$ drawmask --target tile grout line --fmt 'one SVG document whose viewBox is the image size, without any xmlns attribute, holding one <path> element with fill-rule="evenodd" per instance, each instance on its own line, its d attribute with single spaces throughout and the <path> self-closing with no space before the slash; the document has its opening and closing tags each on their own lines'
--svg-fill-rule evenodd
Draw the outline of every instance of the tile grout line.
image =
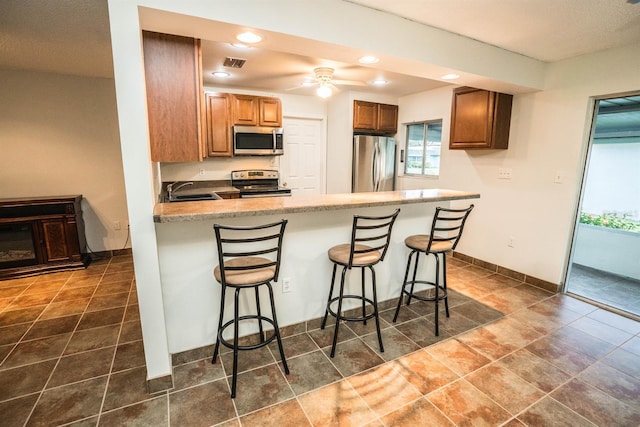
<svg viewBox="0 0 640 427">
<path fill-rule="evenodd" d="M 102 416 L 104 405 L 109 388 L 110 384 L 116 357 L 117 355 L 124 322 L 126 317 L 129 305 L 129 301 L 131 298 L 131 289 L 133 288 L 133 284 L 135 280 L 135 275 L 131 280 L 128 292 L 127 299 L 125 306 L 119 326 L 118 335 L 116 341 L 115 350 L 111 362 L 110 366 L 107 380 L 103 394 L 102 400 L 97 414 L 98 418 L 96 425 L 99 425 Z M 110 259 L 108 265 L 106 270 L 105 268 L 105 274 L 111 264 L 112 259 Z M 146 360 L 145 362 L 145 371 L 146 369 Z M 98 285 L 99 287 L 100 285 L 101 279 Z M 98 289 L 96 286 L 96 291 Z M 131 369 L 138 368 L 136 367 Z"/>
<path fill-rule="evenodd" d="M 92 294 L 87 305 L 81 314 L 77 324 L 75 326 L 69 337 L 65 346 L 57 360 L 45 384 L 25 421 L 25 426 L 27 425 L 47 388 L 47 386 L 51 380 L 69 344 L 73 335 L 77 330 L 77 328 L 89 305 L 91 300 L 97 289 L 97 285 Z M 99 283 L 104 275 L 107 269 L 111 262 L 111 259 L 102 274 Z M 40 318 L 44 312 L 44 309 L 43 311 L 36 320 Z M 72 277 L 71 275 L 67 280 L 67 283 Z M 62 288 L 58 291 L 60 292 Z"/>
</svg>

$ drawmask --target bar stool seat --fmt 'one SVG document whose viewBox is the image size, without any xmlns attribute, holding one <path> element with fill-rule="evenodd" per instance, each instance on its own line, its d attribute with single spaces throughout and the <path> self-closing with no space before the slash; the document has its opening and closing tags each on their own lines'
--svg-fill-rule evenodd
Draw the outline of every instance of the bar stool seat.
<svg viewBox="0 0 640 427">
<path fill-rule="evenodd" d="M 242 226 L 223 226 L 215 223 L 214 228 L 218 250 L 219 265 L 214 268 L 213 276 L 222 286 L 217 336 L 212 361 L 216 363 L 220 344 L 233 350 L 233 359 L 231 397 L 235 399 L 236 391 L 239 351 L 256 349 L 266 346 L 275 339 L 277 341 L 282 363 L 286 374 L 290 373 L 283 349 L 277 320 L 273 293 L 271 282 L 278 279 L 284 231 L 287 221 L 283 220 L 276 223 L 250 227 Z M 257 322 L 259 331 L 259 342 L 254 344 L 239 345 L 239 323 L 248 321 Z M 239 316 L 239 301 L 240 291 L 254 288 L 256 313 Z M 233 318 L 224 323 L 225 296 L 227 288 L 234 288 Z M 259 292 L 259 287 L 266 287 L 269 295 L 271 317 L 264 316 L 261 311 Z M 223 339 L 224 330 L 233 326 L 233 340 Z M 273 328 L 272 332 L 265 334 L 263 323 L 270 324 Z"/>
<path fill-rule="evenodd" d="M 247 286 L 254 283 L 258 283 L 268 281 L 275 277 L 275 266 L 265 267 L 259 267 L 271 261 L 267 259 L 259 257 L 244 257 L 234 259 L 226 262 L 225 266 L 230 270 L 226 272 L 226 283 L 229 285 Z M 214 276 L 217 281 L 221 283 L 222 279 L 221 269 L 218 265 L 214 270 Z M 242 270 L 232 270 L 229 268 L 246 267 L 257 267 L 256 269 Z"/>
<path fill-rule="evenodd" d="M 415 298 L 422 301 L 433 301 L 435 305 L 435 335 L 439 336 L 439 301 L 445 301 L 445 313 L 448 318 L 449 314 L 446 274 L 446 254 L 452 252 L 459 242 L 467 218 L 474 206 L 473 204 L 465 209 L 453 209 L 437 207 L 432 221 L 430 234 L 417 234 L 406 237 L 404 241 L 406 246 L 411 249 L 407 262 L 402 288 L 392 323 L 397 321 L 404 295 L 407 295 L 406 305 L 410 305 L 411 299 Z M 435 277 L 433 281 L 417 279 L 418 262 L 420 254 L 431 255 L 435 257 Z M 415 290 L 415 284 L 427 285 L 434 290 L 433 295 L 419 295 Z M 415 255 L 415 259 L 412 280 L 408 280 L 410 268 Z M 443 279 L 440 283 L 440 262 L 442 262 Z"/>
<path fill-rule="evenodd" d="M 358 267 L 370 265 L 374 264 L 380 261 L 382 254 L 379 250 L 374 250 L 369 246 L 360 244 L 354 245 L 354 250 L 352 266 Z M 341 244 L 333 247 L 328 251 L 329 259 L 333 262 L 344 266 L 349 264 L 349 259 L 351 255 L 351 244 Z"/>
<path fill-rule="evenodd" d="M 384 348 L 381 335 L 378 312 L 375 271 L 373 266 L 384 260 L 389 245 L 392 227 L 401 209 L 397 209 L 393 214 L 384 216 L 369 216 L 355 215 L 353 220 L 351 242 L 347 244 L 339 244 L 330 248 L 328 252 L 328 257 L 333 263 L 332 279 L 324 317 L 321 324 L 321 329 L 325 328 L 328 314 L 336 318 L 333 341 L 330 356 L 334 358 L 337 341 L 340 321 L 361 321 L 365 324 L 368 319 L 375 318 L 380 351 L 384 353 Z M 361 295 L 344 294 L 346 272 L 354 267 L 361 268 Z M 361 303 L 361 315 L 347 315 L 342 309 L 344 300 L 355 300 Z M 372 298 L 367 297 L 365 291 L 365 268 L 370 269 L 372 286 Z M 339 292 L 337 296 L 333 297 L 337 268 L 339 264 L 342 268 L 342 272 Z M 367 315 L 367 305 L 373 309 Z M 337 303 L 337 309 L 332 308 L 333 303 Z"/>
</svg>

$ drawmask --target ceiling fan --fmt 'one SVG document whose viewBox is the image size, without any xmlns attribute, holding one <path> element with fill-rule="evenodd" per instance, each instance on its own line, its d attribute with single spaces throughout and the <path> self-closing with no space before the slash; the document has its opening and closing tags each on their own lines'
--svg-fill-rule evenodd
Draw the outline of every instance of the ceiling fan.
<svg viewBox="0 0 640 427">
<path fill-rule="evenodd" d="M 318 67 L 314 69 L 314 77 L 311 79 L 307 79 L 303 84 L 303 86 L 318 86 L 316 93 L 319 97 L 326 98 L 332 95 L 333 90 L 340 90 L 335 86 L 337 85 L 366 86 L 366 83 L 360 81 L 342 80 L 338 80 L 334 79 L 334 69 L 330 67 Z"/>
</svg>

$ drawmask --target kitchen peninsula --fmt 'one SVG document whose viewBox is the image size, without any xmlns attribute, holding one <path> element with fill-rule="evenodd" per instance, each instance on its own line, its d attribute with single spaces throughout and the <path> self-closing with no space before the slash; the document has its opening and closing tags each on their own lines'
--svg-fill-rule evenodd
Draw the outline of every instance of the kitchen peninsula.
<svg viewBox="0 0 640 427">
<path fill-rule="evenodd" d="M 393 230 L 390 246 L 385 261 L 376 268 L 379 302 L 399 296 L 407 253 L 403 241 L 407 235 L 428 230 L 436 206 L 448 206 L 452 202 L 480 198 L 479 193 L 439 189 L 425 189 L 369 193 L 335 194 L 169 203 L 158 203 L 154 210 L 161 274 L 163 299 L 170 353 L 176 353 L 212 344 L 216 333 L 220 293 L 220 287 L 211 274 L 218 261 L 213 226 L 214 222 L 229 225 L 251 225 L 274 222 L 286 217 L 289 221 L 285 233 L 280 279 L 288 279 L 291 285 L 290 292 L 284 292 L 279 284 L 275 284 L 274 289 L 279 322 L 282 327 L 319 318 L 324 312 L 331 276 L 331 265 L 326 252 L 333 245 L 349 241 L 353 215 L 375 215 L 387 213 L 396 208 L 402 209 Z M 348 277 L 347 287 L 360 286 L 359 273 Z M 241 335 L 254 332 L 247 325 L 241 325 Z M 249 300 L 242 304 L 253 304 Z"/>
</svg>

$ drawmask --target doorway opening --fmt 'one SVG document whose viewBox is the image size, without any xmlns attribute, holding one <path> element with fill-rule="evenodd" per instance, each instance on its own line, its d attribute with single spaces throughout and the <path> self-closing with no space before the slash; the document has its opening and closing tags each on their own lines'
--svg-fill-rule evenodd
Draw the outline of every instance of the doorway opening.
<svg viewBox="0 0 640 427">
<path fill-rule="evenodd" d="M 634 316 L 640 316 L 640 115 L 640 92 L 625 96 L 605 97 L 595 100 L 593 121 L 583 177 L 580 199 L 567 272 L 565 291 Z"/>
</svg>

